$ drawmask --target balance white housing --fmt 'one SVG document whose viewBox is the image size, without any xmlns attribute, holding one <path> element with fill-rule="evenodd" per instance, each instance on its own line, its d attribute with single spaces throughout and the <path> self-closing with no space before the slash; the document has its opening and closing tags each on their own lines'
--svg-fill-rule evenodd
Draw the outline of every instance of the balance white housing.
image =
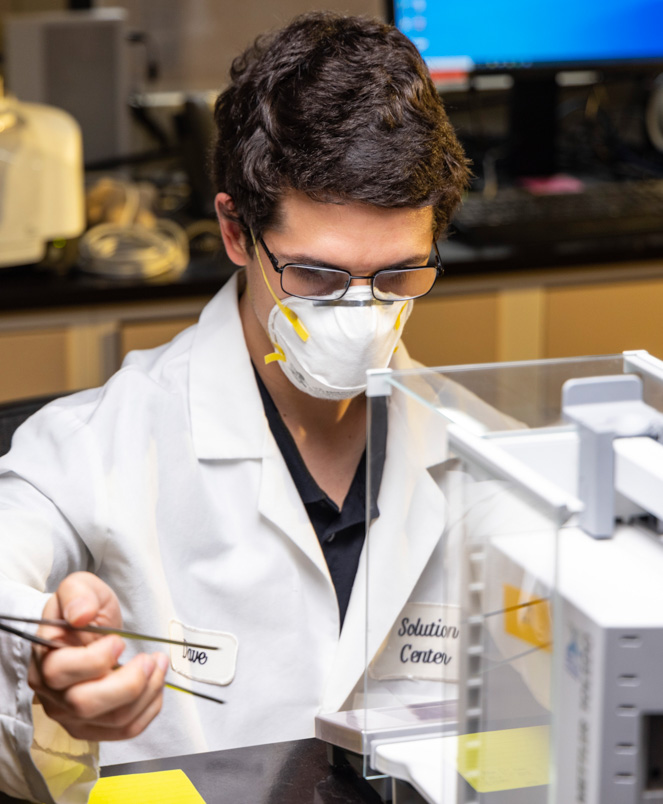
<svg viewBox="0 0 663 804">
<path fill-rule="evenodd" d="M 445 499 L 439 515 L 440 541 L 422 577 L 439 583 L 415 586 L 403 611 L 413 622 L 427 606 L 441 624 L 456 607 L 459 638 L 453 645 L 440 634 L 437 649 L 454 660 L 438 677 L 418 671 L 393 675 L 393 656 L 400 656 L 394 628 L 378 649 L 370 641 L 372 626 L 383 611 L 371 597 L 383 576 L 368 569 L 366 661 L 362 708 L 318 716 L 317 735 L 349 754 L 363 756 L 363 773 L 369 779 L 382 773 L 392 777 L 392 801 L 437 804 L 642 804 L 663 800 L 663 391 L 663 363 L 642 351 L 619 355 L 395 372 L 369 377 L 369 408 L 378 416 L 376 402 L 390 396 L 390 410 L 408 433 L 401 441 L 401 466 L 425 467 Z M 426 526 L 422 509 L 436 500 L 434 494 L 423 501 L 412 497 L 413 526 L 406 529 L 407 547 L 387 569 L 398 579 L 394 566 L 406 565 Z M 439 418 L 445 421 L 447 453 L 433 450 L 440 440 Z"/>
<path fill-rule="evenodd" d="M 0 97 L 0 267 L 37 263 L 45 256 L 47 243 L 54 240 L 79 236 L 85 229 L 83 163 L 81 134 L 77 122 L 64 111 L 44 105 L 22 103 L 9 97 Z"/>
</svg>

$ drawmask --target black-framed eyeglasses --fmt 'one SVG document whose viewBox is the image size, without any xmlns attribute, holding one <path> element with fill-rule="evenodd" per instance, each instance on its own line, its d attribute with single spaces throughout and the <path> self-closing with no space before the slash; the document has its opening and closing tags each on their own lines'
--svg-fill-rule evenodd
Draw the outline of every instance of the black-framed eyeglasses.
<svg viewBox="0 0 663 804">
<path fill-rule="evenodd" d="M 352 279 L 370 280 L 372 293 L 375 299 L 386 302 L 404 301 L 424 296 L 430 292 L 438 276 L 444 274 L 437 245 L 434 241 L 435 263 L 419 266 L 381 269 L 371 276 L 356 276 L 342 269 L 294 263 L 279 265 L 277 258 L 270 251 L 261 236 L 259 240 L 275 271 L 280 274 L 282 290 L 289 295 L 316 301 L 338 300 L 344 296 L 348 289 Z"/>
</svg>

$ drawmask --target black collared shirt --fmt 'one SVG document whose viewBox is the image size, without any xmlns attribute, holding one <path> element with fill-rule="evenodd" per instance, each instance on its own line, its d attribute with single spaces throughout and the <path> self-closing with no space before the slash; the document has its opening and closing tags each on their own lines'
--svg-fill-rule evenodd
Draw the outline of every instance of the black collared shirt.
<svg viewBox="0 0 663 804">
<path fill-rule="evenodd" d="M 297 488 L 322 548 L 337 595 L 341 626 L 345 617 L 365 537 L 366 515 L 366 449 L 362 455 L 346 497 L 340 509 L 317 484 L 306 466 L 292 437 L 259 375 L 255 372 L 266 416 L 271 430 Z M 386 442 L 386 399 L 372 401 L 379 414 L 373 417 L 371 454 L 373 461 L 372 471 L 371 520 L 379 516 L 377 498 L 384 462 Z"/>
</svg>

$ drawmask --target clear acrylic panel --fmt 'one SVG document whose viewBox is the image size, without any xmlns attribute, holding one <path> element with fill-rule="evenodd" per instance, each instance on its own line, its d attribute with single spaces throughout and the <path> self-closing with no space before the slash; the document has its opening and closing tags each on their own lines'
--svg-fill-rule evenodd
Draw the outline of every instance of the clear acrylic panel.
<svg viewBox="0 0 663 804">
<path fill-rule="evenodd" d="M 409 780 L 426 801 L 450 804 L 535 804 L 554 801 L 555 721 L 559 651 L 555 651 L 558 601 L 559 535 L 582 507 L 577 498 L 577 431 L 562 416 L 562 387 L 566 380 L 638 371 L 643 381 L 645 402 L 663 411 L 663 381 L 622 355 L 390 372 L 369 390 L 366 599 L 366 667 L 362 697 L 354 701 L 362 734 L 363 770 L 368 778 L 386 774 Z M 380 431 L 388 420 L 385 463 Z"/>
</svg>

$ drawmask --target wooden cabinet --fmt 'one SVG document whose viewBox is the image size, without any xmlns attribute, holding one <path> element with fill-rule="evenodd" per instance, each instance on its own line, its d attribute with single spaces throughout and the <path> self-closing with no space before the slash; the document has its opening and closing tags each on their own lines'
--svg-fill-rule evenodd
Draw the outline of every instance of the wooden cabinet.
<svg viewBox="0 0 663 804">
<path fill-rule="evenodd" d="M 553 288 L 547 293 L 544 332 L 547 357 L 564 357 L 579 354 L 591 354 L 614 353 L 632 349 L 645 349 L 655 356 L 663 358 L 663 278 L 650 280 L 644 279 L 637 281 Z"/>
<path fill-rule="evenodd" d="M 126 353 L 133 349 L 150 348 L 164 343 L 195 322 L 207 298 L 194 298 L 169 302 L 136 303 L 103 307 L 79 308 L 0 315 L 0 402 L 45 394 L 52 394 L 100 385 L 118 369 Z"/>
<path fill-rule="evenodd" d="M 416 303 L 403 338 L 413 356 L 425 364 L 441 366 L 450 364 L 554 358 L 617 353 L 633 349 L 644 349 L 663 359 L 663 260 L 637 263 L 591 266 L 468 278 L 445 279 L 433 293 Z"/>
<path fill-rule="evenodd" d="M 67 341 L 67 329 L 62 327 L 49 327 L 30 331 L 19 331 L 0 333 L 0 401 L 60 392 L 70 387 L 68 380 Z"/>
<path fill-rule="evenodd" d="M 428 366 L 437 366 L 494 361 L 498 359 L 496 335 L 498 323 L 498 307 L 497 294 L 469 293 L 461 295 L 430 295 L 415 302 L 412 312 L 406 326 L 403 340 L 413 358 Z"/>
<path fill-rule="evenodd" d="M 121 325 L 120 332 L 119 355 L 121 360 L 129 352 L 133 350 L 154 348 L 168 342 L 184 329 L 196 323 L 198 316 L 185 316 L 152 321 L 148 320 L 130 322 L 126 322 Z"/>
</svg>

